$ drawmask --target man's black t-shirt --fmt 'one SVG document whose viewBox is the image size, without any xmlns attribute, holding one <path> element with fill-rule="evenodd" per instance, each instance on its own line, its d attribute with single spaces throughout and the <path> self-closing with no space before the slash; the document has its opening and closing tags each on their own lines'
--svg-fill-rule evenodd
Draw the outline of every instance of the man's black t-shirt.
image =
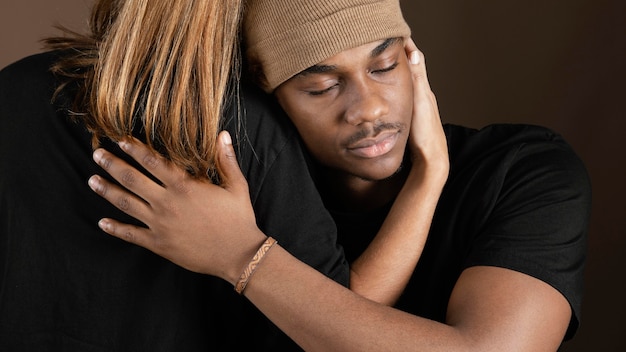
<svg viewBox="0 0 626 352">
<path fill-rule="evenodd" d="M 437 206 L 427 242 L 411 280 L 396 307 L 413 314 L 443 322 L 452 289 L 463 270 L 472 266 L 495 266 L 507 268 L 533 276 L 553 286 L 567 298 L 573 311 L 568 338 L 576 331 L 580 316 L 584 259 L 586 251 L 586 236 L 591 195 L 588 175 L 580 160 L 560 136 L 544 128 L 524 125 L 494 125 L 478 130 L 446 124 L 445 131 L 448 142 L 450 158 L 450 174 Z M 327 204 L 337 223 L 340 242 L 344 248 L 347 259 L 351 262 L 365 249 L 377 232 L 389 211 L 390 205 L 367 214 L 339 212 L 334 204 Z"/>
<path fill-rule="evenodd" d="M 53 104 L 52 95 L 58 83 L 48 69 L 59 53 L 46 53 L 27 58 L 0 71 L 0 351 L 209 351 L 236 350 L 243 344 L 253 344 L 261 350 L 270 350 L 291 343 L 225 281 L 187 271 L 144 249 L 107 235 L 98 229 L 97 221 L 104 216 L 127 222 L 133 221 L 90 190 L 86 182 L 92 174 L 107 175 L 92 160 L 91 136 L 82 124 L 70 121 L 68 110 L 72 97 L 63 92 Z M 242 170 L 248 180 L 259 227 L 294 255 L 335 280 L 347 285 L 349 272 L 343 254 L 336 243 L 336 229 L 310 178 L 297 133 L 283 114 L 263 92 L 242 84 L 243 125 L 239 124 L 234 113 L 226 121 L 226 127 L 236 139 Z M 107 142 L 105 147 L 123 157 L 115 145 Z"/>
</svg>

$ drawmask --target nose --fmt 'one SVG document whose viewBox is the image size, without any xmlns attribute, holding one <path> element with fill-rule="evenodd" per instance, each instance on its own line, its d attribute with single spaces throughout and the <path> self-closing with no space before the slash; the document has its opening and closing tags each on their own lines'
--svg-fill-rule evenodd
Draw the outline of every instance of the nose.
<svg viewBox="0 0 626 352">
<path fill-rule="evenodd" d="M 362 123 L 369 122 L 373 122 L 379 119 L 388 113 L 388 104 L 381 91 L 379 91 L 385 87 L 378 87 L 375 82 L 369 82 L 365 81 L 354 85 L 352 90 L 350 93 L 351 99 L 348 99 L 348 105 L 345 110 L 344 119 L 347 123 L 356 126 Z"/>
</svg>

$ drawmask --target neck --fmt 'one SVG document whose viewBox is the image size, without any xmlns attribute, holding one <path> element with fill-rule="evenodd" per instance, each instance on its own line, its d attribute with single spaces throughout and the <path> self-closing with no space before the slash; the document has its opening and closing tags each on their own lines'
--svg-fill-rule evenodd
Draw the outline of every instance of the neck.
<svg viewBox="0 0 626 352">
<path fill-rule="evenodd" d="M 336 170 L 328 169 L 324 172 L 325 189 L 324 196 L 332 201 L 338 210 L 347 211 L 370 211 L 381 207 L 389 203 L 395 199 L 405 182 L 409 168 L 402 168 L 397 173 L 386 179 L 380 180 L 367 180 L 353 175 L 349 175 Z"/>
</svg>

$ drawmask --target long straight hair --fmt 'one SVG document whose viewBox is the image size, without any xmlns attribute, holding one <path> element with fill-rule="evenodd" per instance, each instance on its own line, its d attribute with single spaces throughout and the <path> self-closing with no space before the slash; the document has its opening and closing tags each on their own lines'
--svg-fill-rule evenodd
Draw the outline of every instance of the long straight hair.
<svg viewBox="0 0 626 352">
<path fill-rule="evenodd" d="M 238 74 L 239 48 L 239 31 L 243 0 L 101 0 L 94 5 L 90 23 L 91 34 L 83 35 L 66 30 L 70 35 L 46 39 L 47 44 L 53 49 L 65 49 L 68 53 L 51 69 L 57 74 L 66 78 L 66 84 L 79 81 L 74 108 L 78 110 L 74 117 L 83 121 L 92 134 L 94 147 L 105 137 L 118 140 L 132 134 L 134 128 L 141 127 L 149 146 L 160 151 L 178 165 L 183 167 L 195 176 L 214 176 L 216 138 L 220 128 L 221 115 L 226 98 L 229 94 L 230 82 Z"/>
</svg>

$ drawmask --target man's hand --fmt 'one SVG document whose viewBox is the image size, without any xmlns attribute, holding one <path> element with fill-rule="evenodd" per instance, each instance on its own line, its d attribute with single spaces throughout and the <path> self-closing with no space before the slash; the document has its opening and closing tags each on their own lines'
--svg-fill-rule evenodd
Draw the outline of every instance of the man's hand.
<svg viewBox="0 0 626 352">
<path fill-rule="evenodd" d="M 217 276 L 233 283 L 237 280 L 241 271 L 265 237 L 256 225 L 255 217 L 250 201 L 247 183 L 239 168 L 228 132 L 222 132 L 219 137 L 217 162 L 222 185 L 214 185 L 207 179 L 195 179 L 163 157 L 152 152 L 143 143 L 131 138 L 120 143 L 120 147 L 158 180 L 159 184 L 104 149 L 94 151 L 94 160 L 125 188 L 120 187 L 96 175 L 90 178 L 89 185 L 97 193 L 123 211 L 146 224 L 147 228 L 139 227 L 106 218 L 99 221 L 99 226 L 107 233 L 146 248 L 189 270 Z"/>
</svg>

